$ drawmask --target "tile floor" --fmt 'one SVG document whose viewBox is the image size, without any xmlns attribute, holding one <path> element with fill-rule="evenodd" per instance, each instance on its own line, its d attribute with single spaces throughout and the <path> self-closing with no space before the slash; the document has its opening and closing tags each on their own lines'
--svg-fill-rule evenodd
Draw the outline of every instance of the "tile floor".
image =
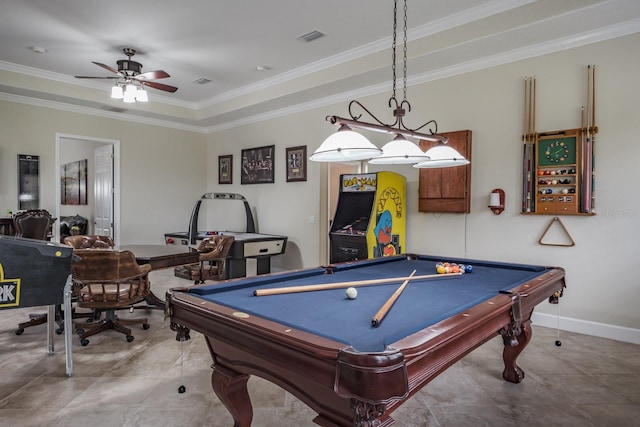
<svg viewBox="0 0 640 427">
<path fill-rule="evenodd" d="M 56 336 L 56 353 L 47 355 L 45 326 L 28 328 L 21 337 L 14 334 L 15 326 L 34 309 L 0 310 L 0 426 L 151 426 L 155 427 L 194 426 L 232 426 L 232 419 L 213 393 L 210 383 L 211 361 L 203 336 L 192 332 L 192 340 L 180 344 L 160 311 L 137 310 L 132 316 L 148 315 L 151 327 L 148 331 L 134 326 L 135 341 L 127 343 L 123 335 L 112 331 L 91 337 L 88 347 L 82 347 L 74 335 L 74 375 L 66 378 L 63 336 Z M 562 347 L 556 347 L 557 330 L 534 326 L 533 339 L 518 361 L 528 376 L 517 386 L 501 379 L 501 340 L 498 336 L 457 363 L 425 387 L 392 414 L 398 426 L 442 427 L 561 426 L 640 426 L 640 346 L 561 331 Z M 288 427 L 313 426 L 314 413 L 290 394 L 259 378 L 252 377 L 248 384 L 254 408 L 253 427 Z M 162 298 L 166 289 L 191 283 L 175 277 L 172 270 L 160 270 L 151 273 L 152 289 Z M 186 393 L 178 394 L 179 385 L 186 385 Z"/>
</svg>

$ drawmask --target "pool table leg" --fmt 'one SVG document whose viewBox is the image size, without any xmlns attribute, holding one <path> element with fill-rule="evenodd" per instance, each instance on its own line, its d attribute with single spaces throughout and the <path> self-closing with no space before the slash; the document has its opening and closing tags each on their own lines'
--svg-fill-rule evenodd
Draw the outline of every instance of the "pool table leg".
<svg viewBox="0 0 640 427">
<path fill-rule="evenodd" d="M 253 415 L 251 403 L 247 388 L 247 382 L 251 375 L 245 374 L 241 374 L 230 369 L 215 365 L 213 371 L 211 380 L 214 391 L 220 400 L 231 414 L 234 420 L 234 427 L 250 427 Z"/>
<path fill-rule="evenodd" d="M 518 357 L 530 341 L 532 335 L 531 324 L 529 319 L 522 322 L 520 326 L 520 334 L 516 336 L 514 341 L 506 332 L 501 331 L 504 341 L 505 346 L 503 352 L 503 359 L 505 367 L 503 374 L 503 378 L 507 381 L 514 383 L 519 383 L 524 379 L 525 375 L 524 371 L 517 365 L 516 361 Z"/>
</svg>

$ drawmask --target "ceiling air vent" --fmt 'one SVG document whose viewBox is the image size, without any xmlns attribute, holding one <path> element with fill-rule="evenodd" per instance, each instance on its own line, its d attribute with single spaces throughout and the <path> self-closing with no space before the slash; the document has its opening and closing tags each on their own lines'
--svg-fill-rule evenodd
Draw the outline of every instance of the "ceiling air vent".
<svg viewBox="0 0 640 427">
<path fill-rule="evenodd" d="M 212 80 L 202 77 L 193 81 L 194 83 L 202 85 L 212 82 L 210 81 Z"/>
<path fill-rule="evenodd" d="M 325 34 L 319 31 L 315 30 L 297 37 L 298 40 L 305 42 L 310 42 L 322 37 L 326 35 Z"/>
</svg>

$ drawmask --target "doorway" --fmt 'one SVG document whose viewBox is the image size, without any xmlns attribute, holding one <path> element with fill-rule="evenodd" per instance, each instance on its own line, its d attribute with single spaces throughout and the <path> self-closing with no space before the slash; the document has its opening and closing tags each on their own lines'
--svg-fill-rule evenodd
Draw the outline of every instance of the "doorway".
<svg viewBox="0 0 640 427">
<path fill-rule="evenodd" d="M 115 242 L 119 244 L 120 228 L 120 141 L 116 140 L 64 134 L 56 134 L 56 218 L 67 216 L 80 215 L 88 220 L 87 234 L 96 234 L 111 235 Z M 61 196 L 62 186 L 61 167 L 68 162 L 82 159 L 88 159 L 86 188 L 87 194 L 87 203 L 74 205 L 62 204 Z M 60 241 L 60 227 L 54 227 L 54 234 L 56 241 Z"/>
</svg>

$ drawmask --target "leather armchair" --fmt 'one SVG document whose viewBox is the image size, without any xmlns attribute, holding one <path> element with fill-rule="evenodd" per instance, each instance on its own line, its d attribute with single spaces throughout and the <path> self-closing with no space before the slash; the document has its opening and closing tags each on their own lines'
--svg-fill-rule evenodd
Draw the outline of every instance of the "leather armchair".
<svg viewBox="0 0 640 427">
<path fill-rule="evenodd" d="M 110 236 L 94 235 L 73 235 L 64 237 L 63 244 L 70 246 L 75 250 L 82 249 L 111 249 L 115 247 L 115 244 Z M 98 309 L 94 309 L 89 313 L 77 313 L 74 308 L 73 314 L 73 318 L 87 318 L 96 320 L 100 318 L 102 310 Z M 77 304 L 77 296 L 73 294 L 72 301 Z"/>
<path fill-rule="evenodd" d="M 92 235 L 71 235 L 73 236 L 68 236 L 63 239 L 63 243 L 76 249 L 106 249 L 113 248 L 115 245 L 111 237 L 110 236 Z"/>
<path fill-rule="evenodd" d="M 127 342 L 131 342 L 134 338 L 131 333 L 130 325 L 141 324 L 145 330 L 150 328 L 146 318 L 128 319 L 119 318 L 115 313 L 116 310 L 127 307 L 132 307 L 137 303 L 142 301 L 150 294 L 150 283 L 148 275 L 151 270 L 151 265 L 138 265 L 133 252 L 104 249 L 79 249 L 74 252 L 80 259 L 72 264 L 72 278 L 78 307 L 105 311 L 105 318 L 92 323 L 76 323 L 76 330 L 80 336 L 80 342 L 85 347 L 89 342 L 88 337 L 109 329 L 113 329 L 126 335 Z"/>
<path fill-rule="evenodd" d="M 61 216 L 59 220 L 60 238 L 62 243 L 65 237 L 72 235 L 83 235 L 87 233 L 88 223 L 87 219 L 79 215 L 73 216 Z M 74 233 L 71 229 L 74 227 L 78 227 L 78 231 Z"/>
<path fill-rule="evenodd" d="M 174 270 L 176 276 L 193 280 L 195 284 L 203 283 L 207 280 L 223 280 L 225 276 L 226 261 L 231 247 L 234 241 L 234 237 L 227 235 L 213 235 L 202 240 L 197 250 L 200 251 L 199 264 L 188 265 Z"/>
</svg>

